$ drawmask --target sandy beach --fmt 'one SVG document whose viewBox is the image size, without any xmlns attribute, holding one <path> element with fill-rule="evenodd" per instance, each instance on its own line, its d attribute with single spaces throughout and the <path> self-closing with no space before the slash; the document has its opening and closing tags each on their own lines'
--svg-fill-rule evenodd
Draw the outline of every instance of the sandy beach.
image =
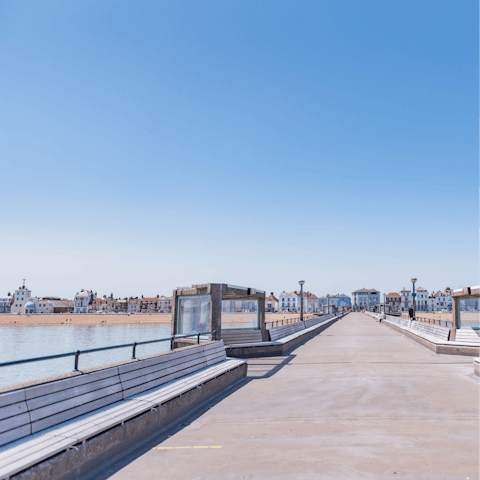
<svg viewBox="0 0 480 480">
<path fill-rule="evenodd" d="M 152 313 L 150 314 L 131 314 L 129 315 L 117 314 L 40 314 L 22 315 L 0 314 L 0 325 L 79 325 L 92 325 L 109 324 L 113 325 L 126 324 L 171 324 L 172 314 L 162 314 Z M 299 313 L 266 313 L 266 322 L 270 322 L 299 316 Z"/>
<path fill-rule="evenodd" d="M 114 325 L 125 324 L 171 324 L 171 314 L 153 314 L 133 314 L 129 315 L 115 314 L 47 314 L 16 315 L 6 314 L 0 314 L 0 325 L 57 325 L 61 324 L 68 325 L 89 325 L 110 324 Z"/>
</svg>

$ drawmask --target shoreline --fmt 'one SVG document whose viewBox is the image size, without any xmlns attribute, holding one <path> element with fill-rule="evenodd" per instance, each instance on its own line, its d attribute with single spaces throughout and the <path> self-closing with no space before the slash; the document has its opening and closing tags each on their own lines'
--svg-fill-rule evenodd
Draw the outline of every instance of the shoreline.
<svg viewBox="0 0 480 480">
<path fill-rule="evenodd" d="M 172 314 L 168 313 L 164 314 L 158 313 L 132 314 L 49 314 L 26 314 L 17 315 L 8 313 L 4 314 L 0 314 L 0 326 L 25 326 L 66 325 L 87 326 L 110 325 L 127 325 L 144 324 L 156 325 L 154 324 L 168 325 L 172 325 Z M 270 322 L 299 316 L 299 313 L 266 313 L 266 322 Z"/>
<path fill-rule="evenodd" d="M 38 314 L 26 315 L 0 314 L 0 326 L 25 326 L 48 325 L 67 325 L 86 326 L 109 325 L 156 324 L 171 325 L 172 321 L 172 314 L 152 314 L 132 314 L 128 315 L 116 314 Z"/>
</svg>

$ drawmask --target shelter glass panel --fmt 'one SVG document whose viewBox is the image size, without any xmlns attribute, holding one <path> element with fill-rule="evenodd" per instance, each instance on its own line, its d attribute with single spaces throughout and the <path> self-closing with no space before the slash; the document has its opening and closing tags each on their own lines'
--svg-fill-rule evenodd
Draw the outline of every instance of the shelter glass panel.
<svg viewBox="0 0 480 480">
<path fill-rule="evenodd" d="M 178 307 L 177 334 L 203 333 L 204 332 L 210 331 L 210 312 L 211 300 L 210 295 L 200 295 L 198 296 L 182 296 L 178 297 Z"/>
<path fill-rule="evenodd" d="M 459 328 L 466 327 L 470 327 L 476 329 L 480 329 L 480 321 L 479 298 L 460 298 L 458 301 L 458 324 Z"/>
<path fill-rule="evenodd" d="M 222 300 L 222 330 L 233 329 L 259 329 L 259 307 L 258 300 Z"/>
</svg>

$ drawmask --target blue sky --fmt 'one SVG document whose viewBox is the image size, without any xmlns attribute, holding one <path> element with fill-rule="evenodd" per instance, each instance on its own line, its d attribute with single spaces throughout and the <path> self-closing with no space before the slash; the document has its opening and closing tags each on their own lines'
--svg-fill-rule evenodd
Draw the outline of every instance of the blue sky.
<svg viewBox="0 0 480 480">
<path fill-rule="evenodd" d="M 70 298 L 82 287 L 117 296 L 169 294 L 174 287 L 207 282 L 226 282 L 278 292 L 294 289 L 302 277 L 308 288 L 320 295 L 370 287 L 386 292 L 401 290 L 414 275 L 427 290 L 479 284 L 478 57 L 478 2 L 424 1 L 204 1 L 88 1 L 0 2 L 0 157 L 2 168 L 0 246 L 2 254 L 0 296 L 19 286 L 24 276 L 35 295 L 58 295 Z"/>
</svg>

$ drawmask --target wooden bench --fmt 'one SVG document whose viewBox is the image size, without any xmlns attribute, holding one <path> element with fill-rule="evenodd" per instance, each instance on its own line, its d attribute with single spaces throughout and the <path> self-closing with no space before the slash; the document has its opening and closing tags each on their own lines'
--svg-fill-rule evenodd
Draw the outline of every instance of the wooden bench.
<svg viewBox="0 0 480 480">
<path fill-rule="evenodd" d="M 393 323 L 404 326 L 405 327 L 410 327 L 411 323 L 411 321 L 400 317 L 387 315 L 386 318 L 388 320 Z"/>
<path fill-rule="evenodd" d="M 411 329 L 439 338 L 447 342 L 449 338 L 450 329 L 449 328 L 415 321 L 411 321 Z"/>
<path fill-rule="evenodd" d="M 320 315 L 305 321 L 305 327 L 308 328 L 330 319 L 334 317 L 334 315 L 333 314 L 329 314 L 327 315 Z"/>
<path fill-rule="evenodd" d="M 289 336 L 302 330 L 306 329 L 323 322 L 329 320 L 335 316 L 332 314 L 312 318 L 303 322 L 299 322 L 277 327 L 269 328 L 270 341 L 276 341 L 282 338 Z"/>
<path fill-rule="evenodd" d="M 244 330 L 221 330 L 221 339 L 224 341 L 225 345 L 241 344 L 256 343 L 262 343 L 262 334 L 261 330 L 257 329 L 246 329 Z"/>
<path fill-rule="evenodd" d="M 10 392 L 0 395 L 0 445 L 4 446 L 0 452 L 0 479 L 4 479 L 84 441 L 173 399 L 221 375 L 245 364 L 244 360 L 226 358 L 224 345 L 222 341 L 197 346 L 187 347 L 170 352 L 77 376 Z M 8 443 L 20 440 L 13 445 L 9 448 Z M 50 428 L 45 434 L 38 433 Z"/>
<path fill-rule="evenodd" d="M 473 328 L 469 327 L 463 327 L 461 328 L 456 330 L 455 341 L 461 343 L 478 343 L 480 342 L 480 338 L 476 331 Z"/>
<path fill-rule="evenodd" d="M 295 323 L 269 329 L 270 340 L 275 341 L 283 337 L 285 337 L 305 329 L 304 321 Z"/>
</svg>

